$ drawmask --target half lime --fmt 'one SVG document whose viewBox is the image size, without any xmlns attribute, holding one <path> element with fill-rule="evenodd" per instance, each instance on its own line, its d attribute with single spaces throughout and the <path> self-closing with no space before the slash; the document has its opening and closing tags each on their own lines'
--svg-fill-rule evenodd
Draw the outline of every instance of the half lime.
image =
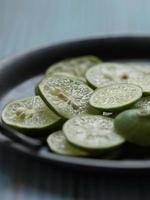
<svg viewBox="0 0 150 200">
<path fill-rule="evenodd" d="M 135 144 L 142 146 L 150 146 L 150 113 L 145 110 L 135 109 L 129 109 L 131 110 L 127 110 L 121 113 L 115 118 L 114 123 L 115 129 L 117 133 L 123 137 L 128 141 Z"/>
</svg>

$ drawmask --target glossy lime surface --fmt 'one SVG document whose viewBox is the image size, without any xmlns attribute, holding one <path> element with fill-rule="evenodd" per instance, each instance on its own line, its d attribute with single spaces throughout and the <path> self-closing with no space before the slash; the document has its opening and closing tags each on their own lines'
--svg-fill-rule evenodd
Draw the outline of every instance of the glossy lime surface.
<svg viewBox="0 0 150 200">
<path fill-rule="evenodd" d="M 145 111 L 137 109 L 130 109 L 132 110 L 128 110 L 121 113 L 115 118 L 114 123 L 115 128 L 116 132 L 126 139 L 128 141 L 135 144 L 143 146 L 150 146 L 150 114 Z"/>
</svg>

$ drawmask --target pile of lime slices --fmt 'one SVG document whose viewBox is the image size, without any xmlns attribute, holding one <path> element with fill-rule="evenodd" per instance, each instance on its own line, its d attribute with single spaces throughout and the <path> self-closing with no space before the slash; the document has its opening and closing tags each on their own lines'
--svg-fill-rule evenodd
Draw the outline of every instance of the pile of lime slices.
<svg viewBox="0 0 150 200">
<path fill-rule="evenodd" d="M 133 143 L 137 145 L 149 147 L 150 145 L 150 67 L 137 64 L 103 62 L 96 56 L 89 55 L 75 58 L 71 58 L 55 63 L 48 68 L 42 79 L 35 87 L 36 96 L 29 97 L 11 102 L 4 107 L 1 117 L 3 123 L 16 129 L 22 133 L 37 138 L 46 140 L 50 150 L 58 154 L 74 156 L 91 156 L 89 157 L 99 156 L 103 158 L 114 158 L 118 151 L 127 142 Z"/>
</svg>

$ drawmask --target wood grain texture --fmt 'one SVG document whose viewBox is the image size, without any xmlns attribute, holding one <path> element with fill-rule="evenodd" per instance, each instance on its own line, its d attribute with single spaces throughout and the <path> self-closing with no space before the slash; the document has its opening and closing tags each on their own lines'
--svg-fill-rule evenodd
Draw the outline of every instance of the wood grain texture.
<svg viewBox="0 0 150 200">
<path fill-rule="evenodd" d="M 57 42 L 65 40 L 69 40 L 82 37 L 86 37 L 127 34 L 143 34 L 148 35 L 150 32 L 150 24 L 149 20 L 150 14 L 149 10 L 150 4 L 150 0 L 128 0 L 124 1 L 118 0 L 0 0 L 0 59 L 44 44 Z M 0 146 L 0 200 L 87 200 L 148 200 L 150 195 L 149 188 L 149 175 L 145 176 L 139 175 L 135 176 L 131 176 L 122 175 L 118 176 L 97 174 L 86 174 L 73 171 L 56 168 L 52 168 L 51 166 L 14 153 Z"/>
</svg>

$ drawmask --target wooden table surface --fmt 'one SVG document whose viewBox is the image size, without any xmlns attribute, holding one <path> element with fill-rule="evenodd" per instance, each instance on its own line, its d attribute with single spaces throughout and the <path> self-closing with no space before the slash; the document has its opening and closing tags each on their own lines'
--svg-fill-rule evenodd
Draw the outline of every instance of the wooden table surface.
<svg viewBox="0 0 150 200">
<path fill-rule="evenodd" d="M 65 40 L 97 36 L 120 35 L 149 35 L 150 31 L 150 24 L 149 20 L 150 14 L 150 0 L 72 0 L 0 0 L 0 59 L 49 43 L 54 43 Z M 6 149 L 1 143 L 0 148 L 0 200 L 150 200 L 149 180 L 150 175 L 121 175 L 82 173 L 75 171 L 59 169 L 59 167 L 55 168 L 45 163 L 39 162 Z"/>
</svg>

